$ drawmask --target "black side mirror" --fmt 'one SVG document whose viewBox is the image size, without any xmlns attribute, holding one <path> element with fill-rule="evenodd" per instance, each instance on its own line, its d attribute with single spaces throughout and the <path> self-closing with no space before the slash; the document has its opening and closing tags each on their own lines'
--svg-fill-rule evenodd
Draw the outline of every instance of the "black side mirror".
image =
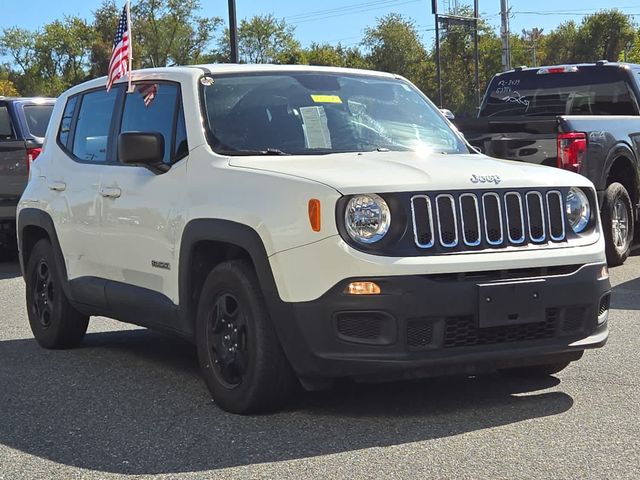
<svg viewBox="0 0 640 480">
<path fill-rule="evenodd" d="M 155 132 L 124 132 L 119 135 L 118 140 L 118 153 L 119 161 L 125 164 L 146 166 L 156 173 L 162 173 L 168 171 L 170 167 L 163 163 L 164 153 L 164 138 L 162 134 Z"/>
</svg>

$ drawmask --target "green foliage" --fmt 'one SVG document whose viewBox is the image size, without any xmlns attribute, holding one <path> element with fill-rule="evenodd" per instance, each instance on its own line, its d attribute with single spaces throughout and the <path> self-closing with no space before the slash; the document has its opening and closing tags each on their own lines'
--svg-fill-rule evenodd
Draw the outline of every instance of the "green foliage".
<svg viewBox="0 0 640 480">
<path fill-rule="evenodd" d="M 424 88 L 426 84 L 426 70 L 428 55 L 421 41 L 414 22 L 394 13 L 381 18 L 376 26 L 365 30 L 362 44 L 369 53 L 366 57 L 366 61 L 370 64 L 371 68 L 401 75 Z"/>
<path fill-rule="evenodd" d="M 208 18 L 199 16 L 195 13 L 201 9 L 199 0 L 141 0 L 132 7 L 132 18 L 134 42 L 134 60 L 136 68 L 200 63 L 207 47 L 213 39 L 216 29 L 222 24 L 222 20 L 217 17 Z"/>
<path fill-rule="evenodd" d="M 267 15 L 257 15 L 250 18 L 241 20 L 238 29 L 239 56 L 242 62 L 247 63 L 292 63 L 302 59 L 302 53 L 299 41 L 294 37 L 295 27 L 288 25 L 284 19 L 277 19 L 273 14 Z M 228 44 L 228 33 L 221 43 Z"/>
</svg>

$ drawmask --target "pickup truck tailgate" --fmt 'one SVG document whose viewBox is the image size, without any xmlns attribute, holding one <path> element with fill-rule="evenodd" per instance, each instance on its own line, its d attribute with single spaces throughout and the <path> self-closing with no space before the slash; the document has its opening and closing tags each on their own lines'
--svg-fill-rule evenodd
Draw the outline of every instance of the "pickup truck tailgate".
<svg viewBox="0 0 640 480">
<path fill-rule="evenodd" d="M 502 118 L 498 120 L 484 118 L 461 120 L 457 122 L 459 128 L 470 143 L 487 155 L 498 158 L 515 160 L 551 166 L 555 166 L 557 162 L 557 143 L 558 121 L 556 117 L 547 117 L 526 119 L 522 117 L 514 118 Z"/>
</svg>

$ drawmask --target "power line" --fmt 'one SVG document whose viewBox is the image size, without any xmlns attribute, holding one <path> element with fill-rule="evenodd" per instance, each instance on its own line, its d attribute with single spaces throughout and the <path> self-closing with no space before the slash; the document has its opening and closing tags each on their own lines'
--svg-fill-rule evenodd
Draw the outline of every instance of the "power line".
<svg viewBox="0 0 640 480">
<path fill-rule="evenodd" d="M 317 16 L 321 16 L 332 13 L 338 13 L 355 9 L 359 9 L 363 7 L 366 7 L 383 4 L 393 4 L 396 0 L 375 0 L 348 6 L 338 7 L 331 9 L 327 9 L 292 15 L 284 18 L 287 20 L 300 20 L 311 17 Z"/>
<path fill-rule="evenodd" d="M 424 0 L 407 0 L 403 1 L 393 0 L 391 1 L 387 1 L 383 4 L 381 4 L 367 8 L 343 10 L 333 13 L 321 12 L 315 16 L 294 21 L 290 21 L 290 17 L 285 17 L 285 20 L 289 23 L 295 25 L 308 22 L 328 19 L 348 15 L 362 13 L 370 11 L 399 6 L 421 2 Z"/>
</svg>

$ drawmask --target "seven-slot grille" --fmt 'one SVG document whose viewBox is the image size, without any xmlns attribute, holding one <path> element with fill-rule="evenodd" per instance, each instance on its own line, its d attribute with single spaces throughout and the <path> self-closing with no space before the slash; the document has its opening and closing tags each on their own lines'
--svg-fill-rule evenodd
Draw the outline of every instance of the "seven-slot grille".
<svg viewBox="0 0 640 480">
<path fill-rule="evenodd" d="M 564 241 L 566 237 L 563 194 L 558 190 L 543 191 L 513 191 L 449 193 L 415 195 L 411 199 L 411 204 L 414 238 L 415 244 L 422 249 L 438 248 L 445 251 L 464 249 L 501 247 Z"/>
</svg>

